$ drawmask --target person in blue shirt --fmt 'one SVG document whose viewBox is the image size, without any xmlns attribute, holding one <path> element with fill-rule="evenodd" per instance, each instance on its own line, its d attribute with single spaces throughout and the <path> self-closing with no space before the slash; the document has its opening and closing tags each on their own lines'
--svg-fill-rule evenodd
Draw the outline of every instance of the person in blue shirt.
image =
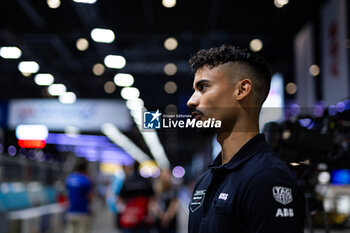
<svg viewBox="0 0 350 233">
<path fill-rule="evenodd" d="M 271 77 L 270 70 L 265 60 L 260 56 L 247 49 L 228 45 L 221 46 L 199 51 L 189 61 L 195 73 L 193 85 L 194 92 L 187 104 L 197 121 L 204 121 L 214 118 L 221 121 L 221 127 L 216 129 L 217 139 L 221 146 L 221 152 L 207 171 L 198 178 L 193 193 L 189 208 L 189 233 L 231 233 L 302 233 L 304 226 L 304 196 L 288 166 L 280 159 L 266 143 L 264 135 L 259 133 L 259 116 L 261 107 L 269 92 Z"/>
<path fill-rule="evenodd" d="M 84 161 L 78 163 L 74 172 L 69 175 L 66 179 L 66 187 L 68 191 L 69 208 L 67 214 L 67 224 L 66 233 L 73 233 L 77 232 L 82 233 L 88 233 L 91 225 L 91 212 L 90 208 L 91 198 L 92 184 L 87 174 L 88 164 Z"/>
</svg>

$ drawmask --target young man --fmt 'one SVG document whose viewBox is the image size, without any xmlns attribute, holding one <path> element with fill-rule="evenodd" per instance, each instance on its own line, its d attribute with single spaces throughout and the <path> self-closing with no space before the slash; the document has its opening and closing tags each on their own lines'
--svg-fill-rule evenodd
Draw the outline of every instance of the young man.
<svg viewBox="0 0 350 233">
<path fill-rule="evenodd" d="M 69 205 L 67 216 L 67 224 L 66 233 L 72 233 L 77 232 L 86 233 L 90 231 L 91 223 L 91 213 L 90 206 L 92 195 L 92 184 L 88 175 L 88 163 L 85 161 L 79 161 L 76 167 L 75 171 L 66 178 L 66 187 L 68 191 Z"/>
<path fill-rule="evenodd" d="M 224 232 L 251 233 L 281 233 L 285 232 L 296 233 L 303 232 L 304 224 L 304 196 L 288 167 L 272 150 L 267 144 L 263 134 L 259 134 L 259 116 L 262 105 L 268 95 L 271 77 L 268 65 L 263 58 L 246 49 L 225 45 L 207 50 L 201 50 L 189 60 L 195 75 L 193 86 L 194 92 L 187 104 L 193 111 L 193 116 L 198 120 L 202 121 L 213 118 L 222 122 L 221 128 L 217 130 L 217 139 L 221 146 L 222 150 L 208 170 L 198 178 L 190 204 L 189 233 L 213 232 L 218 233 Z"/>
</svg>

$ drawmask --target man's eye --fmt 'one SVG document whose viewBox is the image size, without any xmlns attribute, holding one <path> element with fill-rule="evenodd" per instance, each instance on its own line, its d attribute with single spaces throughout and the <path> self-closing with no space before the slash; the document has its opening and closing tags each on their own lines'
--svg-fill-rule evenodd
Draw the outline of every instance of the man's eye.
<svg viewBox="0 0 350 233">
<path fill-rule="evenodd" d="M 207 89 L 208 87 L 209 86 L 204 84 L 202 85 L 201 86 L 201 91 L 203 91 Z"/>
</svg>

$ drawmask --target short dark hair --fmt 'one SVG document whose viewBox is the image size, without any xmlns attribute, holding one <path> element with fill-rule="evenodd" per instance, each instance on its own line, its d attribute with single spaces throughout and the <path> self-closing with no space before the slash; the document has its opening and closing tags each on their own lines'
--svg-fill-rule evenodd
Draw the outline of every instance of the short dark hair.
<svg viewBox="0 0 350 233">
<path fill-rule="evenodd" d="M 209 49 L 203 49 L 199 51 L 194 55 L 190 58 L 189 62 L 194 72 L 201 68 L 205 66 L 212 68 L 228 62 L 238 62 L 247 65 L 251 70 L 256 80 L 259 84 L 259 87 L 256 87 L 259 93 L 261 105 L 267 96 L 270 88 L 271 78 L 271 72 L 269 66 L 266 61 L 263 57 L 253 52 L 246 48 L 224 44 L 218 47 L 214 47 Z"/>
<path fill-rule="evenodd" d="M 75 169 L 77 172 L 81 172 L 83 173 L 87 172 L 88 168 L 88 163 L 85 161 L 79 161 L 76 165 Z"/>
</svg>

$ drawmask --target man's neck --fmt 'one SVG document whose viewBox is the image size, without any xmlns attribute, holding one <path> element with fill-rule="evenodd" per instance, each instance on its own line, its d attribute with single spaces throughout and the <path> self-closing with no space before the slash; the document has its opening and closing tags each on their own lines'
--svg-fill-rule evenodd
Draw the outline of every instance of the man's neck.
<svg viewBox="0 0 350 233">
<path fill-rule="evenodd" d="M 225 164 L 229 162 L 233 157 L 248 141 L 259 133 L 258 131 L 244 132 L 237 132 L 231 131 L 233 132 L 225 132 L 219 133 L 217 139 L 220 144 L 221 144 L 222 150 L 221 152 L 222 164 Z"/>
</svg>

